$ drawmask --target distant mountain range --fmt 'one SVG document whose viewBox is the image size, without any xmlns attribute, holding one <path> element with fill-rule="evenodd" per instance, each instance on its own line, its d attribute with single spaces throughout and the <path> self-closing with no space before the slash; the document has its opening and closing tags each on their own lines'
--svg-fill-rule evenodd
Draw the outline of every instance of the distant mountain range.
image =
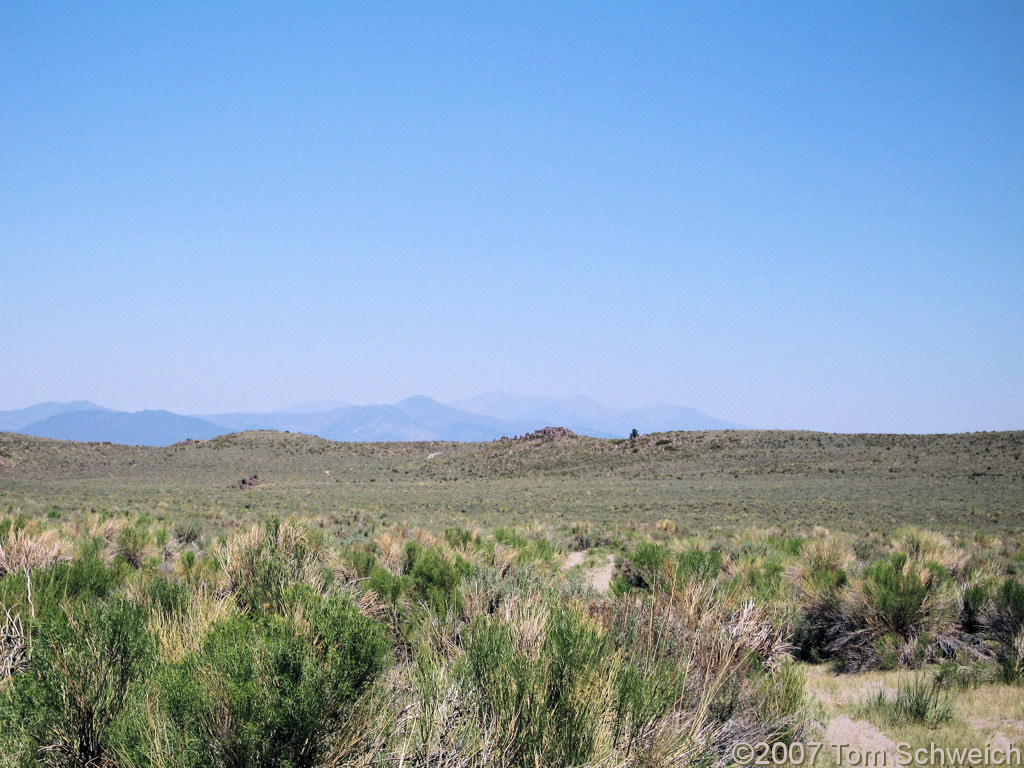
<svg viewBox="0 0 1024 768">
<path fill-rule="evenodd" d="M 207 439 L 221 435 L 229 431 L 201 418 L 183 416 L 166 411 L 156 411 L 150 410 L 132 413 L 107 410 L 77 410 L 53 415 L 12 431 L 43 437 L 86 442 L 107 442 L 134 445 L 167 446 L 187 438 Z"/>
<path fill-rule="evenodd" d="M 79 411 L 110 411 L 103 407 L 87 401 L 76 401 L 68 403 L 47 402 L 34 405 L 24 409 L 0 412 L 0 431 L 18 431 L 22 427 L 55 415 Z"/>
<path fill-rule="evenodd" d="M 180 415 L 161 410 L 130 413 L 108 409 L 86 401 L 60 404 L 49 402 L 14 411 L 0 412 L 0 430 L 56 439 L 138 445 L 165 446 L 188 439 L 206 439 L 233 432 L 264 429 L 307 433 L 337 441 L 402 441 L 425 440 L 483 441 L 530 432 L 545 426 L 565 426 L 578 433 L 598 437 L 626 437 L 634 428 L 643 433 L 677 430 L 743 429 L 740 425 L 712 418 L 695 409 L 661 404 L 632 409 L 608 408 L 583 395 L 564 399 L 517 396 L 496 392 L 445 405 L 426 396 L 415 396 L 391 405 L 356 406 L 338 402 L 307 403 L 267 413 L 232 413 L 197 416 Z"/>
</svg>

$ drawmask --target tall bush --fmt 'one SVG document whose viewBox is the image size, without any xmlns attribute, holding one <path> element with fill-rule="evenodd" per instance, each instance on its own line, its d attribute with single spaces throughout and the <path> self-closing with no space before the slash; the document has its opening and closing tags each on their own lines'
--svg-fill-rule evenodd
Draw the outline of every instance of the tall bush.
<svg viewBox="0 0 1024 768">
<path fill-rule="evenodd" d="M 94 602 L 74 604 L 46 611 L 34 627 L 31 660 L 27 671 L 15 677 L 5 695 L 4 708 L 11 717 L 11 725 L 23 737 L 22 747 L 43 764 L 79 767 L 105 765 L 119 745 L 118 726 L 132 697 L 151 670 L 155 654 L 155 644 L 147 629 L 145 612 L 130 603 L 119 601 L 108 605 Z"/>
<path fill-rule="evenodd" d="M 360 615 L 348 601 L 310 597 L 303 606 L 302 621 L 275 615 L 259 617 L 236 615 L 215 625 L 201 650 L 170 668 L 161 681 L 161 693 L 168 717 L 176 725 L 188 764 L 195 766 L 285 766 L 300 768 L 314 766 L 342 725 L 348 708 L 385 668 L 389 645 L 382 628 Z"/>
</svg>

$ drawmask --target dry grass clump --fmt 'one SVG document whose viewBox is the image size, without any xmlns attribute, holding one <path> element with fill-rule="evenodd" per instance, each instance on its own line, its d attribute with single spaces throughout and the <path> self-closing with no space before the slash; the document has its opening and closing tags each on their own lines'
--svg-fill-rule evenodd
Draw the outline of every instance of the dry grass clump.
<svg viewBox="0 0 1024 768">
<path fill-rule="evenodd" d="M 412 530 L 412 538 L 418 545 L 424 549 L 440 547 L 444 545 L 444 540 L 425 528 L 417 527 Z"/>
<path fill-rule="evenodd" d="M 407 525 L 400 525 L 384 531 L 373 540 L 379 549 L 378 561 L 393 574 L 397 575 L 401 574 L 403 551 L 406 543 L 409 539 Z"/>
<path fill-rule="evenodd" d="M 233 537 L 212 552 L 224 581 L 223 588 L 234 595 L 241 605 L 248 607 L 272 607 L 281 605 L 287 589 L 293 584 L 304 583 L 319 589 L 324 587 L 330 578 L 326 564 L 330 556 L 323 534 L 319 529 L 310 529 L 293 520 L 280 521 L 275 517 L 260 525 L 256 525 Z"/>
<path fill-rule="evenodd" d="M 891 546 L 892 553 L 905 553 L 907 558 L 921 565 L 936 563 L 942 566 L 955 576 L 963 573 L 968 560 L 966 552 L 962 549 L 953 545 L 948 538 L 935 532 L 912 528 L 904 528 L 894 534 Z"/>
<path fill-rule="evenodd" d="M 189 654 L 199 650 L 211 627 L 217 622 L 228 618 L 237 610 L 232 597 L 223 595 L 214 595 L 200 584 L 190 591 L 182 604 L 171 610 L 153 610 L 150 615 L 149 627 L 156 639 L 162 660 L 172 663 L 180 662 Z"/>
<path fill-rule="evenodd" d="M 93 539 L 100 538 L 108 545 L 113 545 L 121 531 L 130 524 L 126 517 L 102 515 L 95 513 L 89 513 L 75 522 L 72 529 L 75 536 L 80 539 Z"/>
<path fill-rule="evenodd" d="M 56 563 L 71 561 L 71 548 L 56 530 L 47 530 L 34 534 L 26 528 L 12 532 L 0 539 L 0 576 L 8 573 L 52 566 Z"/>
<path fill-rule="evenodd" d="M 506 575 L 515 561 L 518 554 L 517 550 L 512 547 L 499 544 L 495 544 L 491 561 L 491 565 L 497 569 L 500 575 Z"/>
<path fill-rule="evenodd" d="M 806 567 L 810 573 L 826 571 L 849 571 L 856 559 L 849 542 L 849 537 L 833 533 L 822 527 L 816 526 L 804 546 L 802 552 Z"/>
</svg>

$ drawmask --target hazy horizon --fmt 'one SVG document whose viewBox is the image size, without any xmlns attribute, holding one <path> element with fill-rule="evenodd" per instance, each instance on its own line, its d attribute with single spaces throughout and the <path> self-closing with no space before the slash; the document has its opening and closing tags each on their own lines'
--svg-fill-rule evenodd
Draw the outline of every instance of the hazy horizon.
<svg viewBox="0 0 1024 768">
<path fill-rule="evenodd" d="M 209 7 L 41 2 L 0 7 L 0 391 L 0 410 L 85 399 L 118 410 L 164 409 L 181 414 L 269 411 L 312 400 L 389 404 L 420 393 L 445 403 L 495 391 L 562 398 L 582 393 L 612 408 L 667 402 L 751 427 L 853 432 L 957 432 L 1024 429 L 1024 6 L 1009 2 L 827 5 L 650 2 L 633 5 L 309 4 L 298 7 L 260 2 Z"/>
<path fill-rule="evenodd" d="M 663 405 L 686 408 L 693 407 L 683 403 L 653 402 L 643 402 L 620 404 L 603 402 L 591 397 L 585 393 L 578 392 L 564 397 L 553 397 L 549 395 L 513 393 L 502 390 L 495 390 L 490 392 L 476 393 L 468 397 L 443 400 L 428 393 L 418 392 L 391 400 L 376 400 L 364 402 L 356 402 L 337 399 L 325 401 L 304 401 L 294 402 L 254 411 L 248 411 L 235 408 L 218 411 L 174 411 L 186 415 L 198 416 L 229 413 L 273 413 L 283 411 L 290 411 L 300 406 L 318 404 L 336 403 L 333 408 L 325 408 L 329 410 L 353 406 L 364 407 L 393 404 L 417 397 L 426 397 L 443 405 L 453 405 L 465 400 L 491 395 L 505 395 L 513 397 L 550 399 L 560 401 L 582 398 L 592 400 L 602 406 L 615 409 L 631 409 Z M 136 409 L 122 408 L 87 397 L 78 397 L 63 401 L 51 400 L 37 401 L 14 407 L 0 407 L 0 411 L 8 411 L 23 410 L 32 406 L 53 403 L 65 404 L 82 402 L 113 410 L 127 412 L 139 412 L 149 410 L 173 410 L 160 406 L 150 406 Z M 309 411 L 310 413 L 323 411 Z"/>
<path fill-rule="evenodd" d="M 444 401 L 427 394 L 419 393 L 392 401 L 355 402 L 335 401 L 331 404 L 311 402 L 295 403 L 285 406 L 257 411 L 231 409 L 215 412 L 172 411 L 161 407 L 149 407 L 135 410 L 114 407 L 85 398 L 59 403 L 90 403 L 101 408 L 124 413 L 161 412 L 166 411 L 185 416 L 204 418 L 236 413 L 241 414 L 309 414 L 326 413 L 351 407 L 358 408 L 389 407 L 417 397 L 425 397 L 442 405 L 459 409 L 463 400 L 469 400 L 473 398 Z M 737 423 L 726 414 L 709 413 L 698 407 L 680 403 L 650 402 L 627 404 L 613 404 L 597 401 L 581 392 L 565 398 L 553 398 L 543 395 L 523 395 L 498 391 L 477 394 L 476 398 L 491 395 L 508 395 L 513 397 L 542 399 L 562 403 L 579 398 L 585 398 L 604 408 L 616 411 L 642 410 L 646 408 L 661 407 L 692 409 L 707 417 L 733 422 L 729 429 L 748 429 L 820 431 L 837 434 L 905 434 L 909 435 L 950 434 L 995 431 L 1019 431 L 1015 428 L 988 430 L 909 430 L 902 432 L 882 430 L 875 432 L 863 430 L 818 430 L 806 427 L 760 427 Z M 58 401 L 35 402 L 21 408 L 0 408 L 0 412 L 21 410 Z M 652 431 L 678 431 L 673 427 L 664 427 Z M 313 404 L 329 406 L 320 408 L 298 408 Z M 488 415 L 481 410 L 466 409 L 469 413 Z M 515 422 L 518 417 L 509 416 L 506 420 Z M 548 426 L 566 426 L 561 423 L 553 423 Z"/>
</svg>

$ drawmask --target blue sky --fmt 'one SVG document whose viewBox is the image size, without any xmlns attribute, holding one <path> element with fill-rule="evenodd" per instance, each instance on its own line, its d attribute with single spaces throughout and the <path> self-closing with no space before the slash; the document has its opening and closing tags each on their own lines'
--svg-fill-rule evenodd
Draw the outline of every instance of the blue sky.
<svg viewBox="0 0 1024 768">
<path fill-rule="evenodd" d="M 0 410 L 47 400 L 89 399 L 119 409 L 165 408 L 185 413 L 270 409 L 308 400 L 391 402 L 416 393 L 451 400 L 493 390 L 559 396 L 585 393 L 612 406 L 667 401 L 755 427 L 858 431 L 921 432 L 1024 428 L 1024 4 L 984 1 L 968 3 L 87 3 L 0 3 Z"/>
</svg>

